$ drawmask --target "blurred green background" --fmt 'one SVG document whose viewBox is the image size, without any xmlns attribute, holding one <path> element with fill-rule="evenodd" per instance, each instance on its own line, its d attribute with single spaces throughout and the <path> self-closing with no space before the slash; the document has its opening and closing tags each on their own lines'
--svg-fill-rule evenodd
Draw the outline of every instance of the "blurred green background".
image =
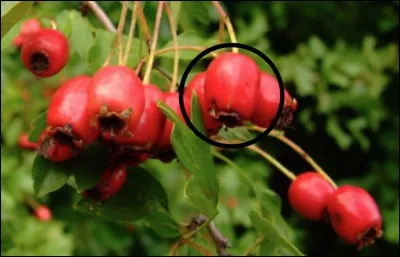
<svg viewBox="0 0 400 257">
<path fill-rule="evenodd" d="M 384 235 L 376 244 L 360 252 L 342 242 L 328 225 L 305 220 L 292 211 L 287 201 L 288 180 L 265 161 L 243 149 L 226 152 L 228 156 L 249 173 L 261 185 L 275 190 L 282 197 L 282 215 L 293 229 L 295 245 L 307 255 L 398 255 L 399 235 L 399 115 L 398 58 L 399 2 L 245 2 L 223 2 L 236 31 L 239 42 L 256 47 L 270 57 L 277 66 L 290 93 L 298 99 L 299 107 L 293 128 L 288 129 L 287 136 L 299 144 L 340 184 L 355 184 L 366 188 L 378 202 L 383 215 Z M 48 91 L 58 87 L 61 80 L 82 73 L 91 74 L 100 67 L 108 53 L 111 37 L 94 40 L 80 24 L 84 19 L 79 17 L 79 2 L 35 2 L 29 17 L 56 17 L 57 25 L 67 34 L 72 46 L 70 63 L 59 75 L 46 79 L 37 79 L 24 69 L 17 50 L 10 43 L 20 27 L 18 23 L 2 41 L 1 71 L 1 189 L 2 255 L 106 255 L 165 255 L 174 241 L 162 239 L 143 221 L 129 226 L 78 213 L 71 208 L 78 195 L 67 187 L 38 200 L 52 209 L 54 218 L 49 222 L 40 222 L 31 215 L 25 201 L 33 195 L 31 167 L 36 153 L 19 150 L 17 143 L 20 133 L 29 131 L 31 122 L 48 106 Z M 220 214 L 215 222 L 234 245 L 232 252 L 240 254 L 256 238 L 247 214 L 252 206 L 249 191 L 232 168 L 218 161 L 217 171 L 220 184 Z M 216 43 L 219 16 L 209 2 L 187 2 L 181 4 L 178 22 L 180 44 L 210 46 Z M 176 162 L 166 165 L 153 161 L 149 165 L 156 168 L 159 179 L 166 189 L 173 205 L 181 197 L 184 177 Z M 265 138 L 260 145 L 296 173 L 311 169 L 298 155 L 273 138 Z M 116 25 L 118 21 L 121 5 L 115 2 L 98 2 Z M 158 48 L 172 43 L 167 20 L 164 16 Z M 145 4 L 145 12 L 152 29 L 156 10 L 156 1 Z M 158 64 L 172 74 L 172 52 L 157 60 Z M 140 44 L 129 59 L 132 67 L 146 51 L 145 44 Z M 195 53 L 185 52 L 180 67 L 180 75 Z M 92 27 L 102 28 L 101 24 L 89 10 L 86 15 Z M 164 89 L 168 84 L 155 72 L 152 81 Z"/>
</svg>

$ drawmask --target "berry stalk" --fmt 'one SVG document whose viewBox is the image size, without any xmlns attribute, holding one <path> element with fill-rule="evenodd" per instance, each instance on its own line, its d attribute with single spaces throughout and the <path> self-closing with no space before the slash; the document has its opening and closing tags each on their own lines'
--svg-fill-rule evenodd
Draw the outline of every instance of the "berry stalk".
<svg viewBox="0 0 400 257">
<path fill-rule="evenodd" d="M 143 80 L 143 84 L 149 84 L 150 80 L 150 75 L 152 67 L 154 61 L 156 46 L 158 40 L 158 36 L 159 32 L 161 19 L 163 6 L 164 5 L 164 1 L 160 1 L 158 4 L 155 25 L 153 33 L 152 42 L 151 48 L 149 56 L 149 60 L 147 63 L 147 65 L 145 73 Z"/>
<path fill-rule="evenodd" d="M 218 1 L 212 1 L 212 3 L 215 8 L 220 16 L 220 19 L 224 22 L 229 34 L 231 42 L 233 43 L 237 43 L 235 32 L 231 23 L 229 17 L 224 10 Z M 237 53 L 239 52 L 238 48 L 233 48 L 232 52 Z"/>
<path fill-rule="evenodd" d="M 103 24 L 106 29 L 114 33 L 116 32 L 116 28 L 115 27 L 107 15 L 99 5 L 94 1 L 85 1 L 88 7 L 93 11 L 96 16 Z"/>
<path fill-rule="evenodd" d="M 138 10 L 138 1 L 133 1 L 133 6 L 131 22 L 128 37 L 127 46 L 126 46 L 124 55 L 123 60 L 123 64 L 126 65 L 131 47 L 136 25 L 137 16 Z"/>
<path fill-rule="evenodd" d="M 173 74 L 170 88 L 170 92 L 175 92 L 177 88 L 177 82 L 179 63 L 179 54 L 178 47 L 177 30 L 174 19 L 172 13 L 172 12 L 168 4 L 168 3 L 164 5 L 164 9 L 167 15 L 169 21 L 171 34 L 173 39 L 174 55 L 173 70 Z"/>
</svg>

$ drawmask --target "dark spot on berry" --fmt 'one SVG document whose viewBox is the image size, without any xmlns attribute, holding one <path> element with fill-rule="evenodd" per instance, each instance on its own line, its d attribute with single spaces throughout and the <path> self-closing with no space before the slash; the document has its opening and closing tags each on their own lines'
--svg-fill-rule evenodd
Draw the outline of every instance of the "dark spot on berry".
<svg viewBox="0 0 400 257">
<path fill-rule="evenodd" d="M 292 107 L 287 107 L 283 108 L 280 119 L 279 119 L 277 124 L 275 128 L 280 130 L 285 129 L 289 127 L 291 127 L 293 120 L 293 110 L 290 108 Z"/>
<path fill-rule="evenodd" d="M 46 71 L 49 67 L 49 60 L 45 54 L 41 52 L 35 52 L 31 55 L 30 60 L 32 67 L 33 70 L 38 73 Z"/>
<path fill-rule="evenodd" d="M 110 114 L 112 115 L 104 116 L 100 116 L 98 119 L 100 126 L 103 130 L 104 131 L 108 131 L 112 133 L 113 134 L 119 134 L 126 125 L 124 120 L 118 115 L 114 114 Z"/>
</svg>

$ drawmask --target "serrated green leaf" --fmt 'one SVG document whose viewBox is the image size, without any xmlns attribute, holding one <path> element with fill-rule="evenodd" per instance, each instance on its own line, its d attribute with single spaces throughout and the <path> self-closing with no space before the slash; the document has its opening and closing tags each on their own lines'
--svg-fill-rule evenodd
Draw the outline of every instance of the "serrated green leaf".
<svg viewBox="0 0 400 257">
<path fill-rule="evenodd" d="M 89 50 L 91 49 L 95 42 L 92 32 L 92 29 L 88 21 L 84 18 L 82 16 L 79 12 L 75 11 L 71 11 L 67 14 L 69 15 L 69 19 L 71 23 L 71 35 L 69 39 L 70 43 L 71 54 L 76 51 L 83 59 L 87 60 Z"/>
<path fill-rule="evenodd" d="M 39 139 L 42 132 L 46 129 L 47 123 L 47 112 L 43 112 L 33 123 L 33 127 L 30 132 L 28 137 L 29 141 L 33 142 L 37 142 Z"/>
<path fill-rule="evenodd" d="M 52 162 L 40 155 L 38 155 L 35 160 L 32 167 L 32 174 L 35 192 L 38 197 L 41 197 L 51 192 L 55 191 L 65 185 L 70 175 L 70 170 L 68 166 L 63 163 L 56 163 Z"/>
<path fill-rule="evenodd" d="M 82 199 L 74 205 L 75 209 L 84 213 L 100 216 L 104 218 L 120 222 L 130 222 L 144 218 L 160 208 L 168 209 L 168 201 L 166 192 L 160 183 L 147 171 L 139 167 L 133 167 L 127 169 L 127 178 L 122 188 L 114 196 L 103 202 L 93 202 L 88 199 Z"/>
<path fill-rule="evenodd" d="M 71 22 L 69 11 L 62 11 L 56 18 L 57 30 L 61 32 L 68 38 L 72 37 L 71 36 L 72 28 L 72 20 Z"/>
<path fill-rule="evenodd" d="M 2 1 L 1 4 L 1 37 L 3 38 L 9 31 L 17 22 L 27 16 L 25 15 L 30 11 L 32 7 L 33 1 Z"/>
<path fill-rule="evenodd" d="M 252 221 L 253 225 L 259 233 L 263 235 L 264 239 L 269 241 L 284 248 L 290 252 L 293 256 L 302 256 L 305 255 L 301 253 L 283 234 L 279 232 L 279 229 L 277 229 L 276 224 L 273 223 L 269 220 L 263 217 L 255 211 L 250 212 L 250 218 Z"/>
<path fill-rule="evenodd" d="M 159 105 L 166 117 L 174 123 L 171 138 L 171 143 L 178 158 L 184 167 L 185 167 L 190 171 L 193 176 L 186 189 L 186 194 L 189 198 L 192 204 L 200 211 L 210 217 L 215 215 L 217 212 L 216 208 L 218 201 L 218 185 L 216 175 L 214 171 L 215 167 L 212 158 L 210 145 L 199 138 L 186 126 L 173 110 L 165 104 L 160 101 Z M 202 115 L 199 108 L 194 107 L 199 105 L 194 93 L 192 112 L 197 111 L 198 115 L 192 114 L 192 122 L 198 126 L 201 126 L 202 122 Z M 200 199 L 202 203 L 196 202 Z M 196 200 L 192 198 L 194 197 L 198 198 Z M 197 195 L 201 192 L 201 196 Z M 204 205 L 208 206 L 206 209 Z"/>
<path fill-rule="evenodd" d="M 146 219 L 152 229 L 160 236 L 166 238 L 174 238 L 178 237 L 183 234 L 179 225 L 173 218 L 170 213 L 169 213 L 164 210 L 158 210 L 152 214 L 148 217 Z"/>
</svg>

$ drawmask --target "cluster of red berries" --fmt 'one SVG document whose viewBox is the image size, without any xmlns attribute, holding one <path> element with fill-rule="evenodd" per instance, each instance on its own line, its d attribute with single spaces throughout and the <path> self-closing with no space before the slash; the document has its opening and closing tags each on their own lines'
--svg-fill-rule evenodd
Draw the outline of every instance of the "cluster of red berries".
<svg viewBox="0 0 400 257">
<path fill-rule="evenodd" d="M 13 42 L 14 46 L 21 48 L 21 58 L 24 65 L 29 70 L 35 75 L 39 77 L 49 77 L 54 75 L 61 71 L 67 63 L 69 58 L 69 46 L 67 38 L 57 30 L 49 28 L 43 28 L 39 20 L 35 18 L 32 18 L 22 23 L 20 33 L 14 38 Z"/>
<path fill-rule="evenodd" d="M 345 185 L 335 189 L 329 182 L 316 172 L 305 172 L 297 177 L 291 184 L 289 190 L 289 201 L 292 206 L 298 213 L 311 220 L 322 220 L 325 218 L 329 220 L 338 235 L 349 244 L 357 244 L 360 249 L 366 246 L 373 244 L 375 239 L 382 236 L 382 218 L 378 206 L 370 194 L 361 188 L 355 186 Z"/>
</svg>

